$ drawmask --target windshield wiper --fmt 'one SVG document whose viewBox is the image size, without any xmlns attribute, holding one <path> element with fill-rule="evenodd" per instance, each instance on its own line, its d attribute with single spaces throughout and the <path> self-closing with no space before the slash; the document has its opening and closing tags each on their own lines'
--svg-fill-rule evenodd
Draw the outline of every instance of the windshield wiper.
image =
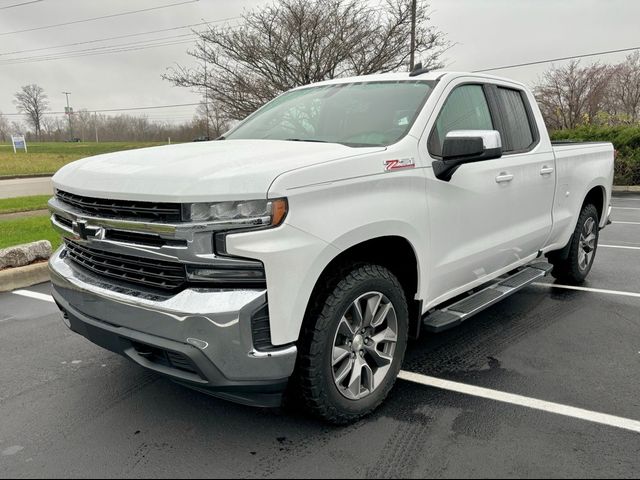
<svg viewBox="0 0 640 480">
<path fill-rule="evenodd" d="M 290 138 L 285 141 L 303 142 L 324 143 L 328 143 L 337 144 L 345 146 L 354 148 L 375 147 L 381 147 L 386 145 L 380 144 L 372 144 L 351 142 L 329 141 L 314 139 L 308 139 Z"/>
<path fill-rule="evenodd" d="M 285 140 L 287 141 L 304 142 L 324 143 L 337 143 L 335 142 L 331 142 L 322 140 L 314 139 L 307 139 L 293 138 L 289 138 Z"/>
</svg>

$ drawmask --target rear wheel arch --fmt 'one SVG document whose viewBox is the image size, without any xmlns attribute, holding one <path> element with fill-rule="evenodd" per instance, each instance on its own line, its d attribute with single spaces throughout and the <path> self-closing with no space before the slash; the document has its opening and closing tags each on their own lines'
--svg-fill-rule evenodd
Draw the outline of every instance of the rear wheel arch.
<svg viewBox="0 0 640 480">
<path fill-rule="evenodd" d="M 606 199 L 606 191 L 604 187 L 599 185 L 590 189 L 586 196 L 583 202 L 582 207 L 583 209 L 585 205 L 591 204 L 595 206 L 598 213 L 598 217 L 601 222 L 606 209 L 605 203 Z"/>
</svg>

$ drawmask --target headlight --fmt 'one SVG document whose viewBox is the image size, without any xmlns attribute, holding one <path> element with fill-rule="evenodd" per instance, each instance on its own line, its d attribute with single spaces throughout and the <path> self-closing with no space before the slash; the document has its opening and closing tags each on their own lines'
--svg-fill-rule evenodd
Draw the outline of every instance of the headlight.
<svg viewBox="0 0 640 480">
<path fill-rule="evenodd" d="M 192 203 L 183 205 L 183 220 L 188 222 L 220 224 L 221 228 L 239 228 L 255 226 L 277 226 L 285 219 L 288 210 L 287 199 L 274 199 L 272 200 L 255 200 L 208 203 Z"/>
</svg>

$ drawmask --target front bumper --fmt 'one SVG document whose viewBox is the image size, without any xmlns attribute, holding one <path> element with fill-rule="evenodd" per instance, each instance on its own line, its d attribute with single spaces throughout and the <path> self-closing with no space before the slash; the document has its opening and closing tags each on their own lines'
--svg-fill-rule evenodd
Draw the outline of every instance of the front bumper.
<svg viewBox="0 0 640 480">
<path fill-rule="evenodd" d="M 64 258 L 64 249 L 60 249 L 51 257 L 49 265 L 53 287 L 52 294 L 62 311 L 68 326 L 91 341 L 185 385 L 233 401 L 258 406 L 277 406 L 295 365 L 297 350 L 293 345 L 262 352 L 253 347 L 251 317 L 267 303 L 266 290 L 253 290 L 187 289 L 177 294 L 169 296 L 147 293 L 108 283 L 99 277 L 80 269 Z"/>
</svg>

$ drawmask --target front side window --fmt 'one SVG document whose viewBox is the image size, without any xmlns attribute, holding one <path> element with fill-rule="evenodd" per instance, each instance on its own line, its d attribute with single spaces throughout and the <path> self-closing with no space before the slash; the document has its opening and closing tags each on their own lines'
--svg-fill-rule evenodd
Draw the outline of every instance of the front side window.
<svg viewBox="0 0 640 480">
<path fill-rule="evenodd" d="M 226 139 L 263 139 L 339 143 L 354 147 L 365 146 L 386 146 L 396 142 L 406 135 L 433 89 L 434 81 L 388 81 L 335 84 L 306 88 L 286 93 L 268 103 L 227 135 Z"/>
<path fill-rule="evenodd" d="M 429 152 L 435 156 L 441 156 L 445 137 L 449 132 L 457 130 L 494 130 L 492 119 L 483 88 L 479 85 L 462 85 L 453 90 L 443 105 L 429 138 Z"/>
</svg>

